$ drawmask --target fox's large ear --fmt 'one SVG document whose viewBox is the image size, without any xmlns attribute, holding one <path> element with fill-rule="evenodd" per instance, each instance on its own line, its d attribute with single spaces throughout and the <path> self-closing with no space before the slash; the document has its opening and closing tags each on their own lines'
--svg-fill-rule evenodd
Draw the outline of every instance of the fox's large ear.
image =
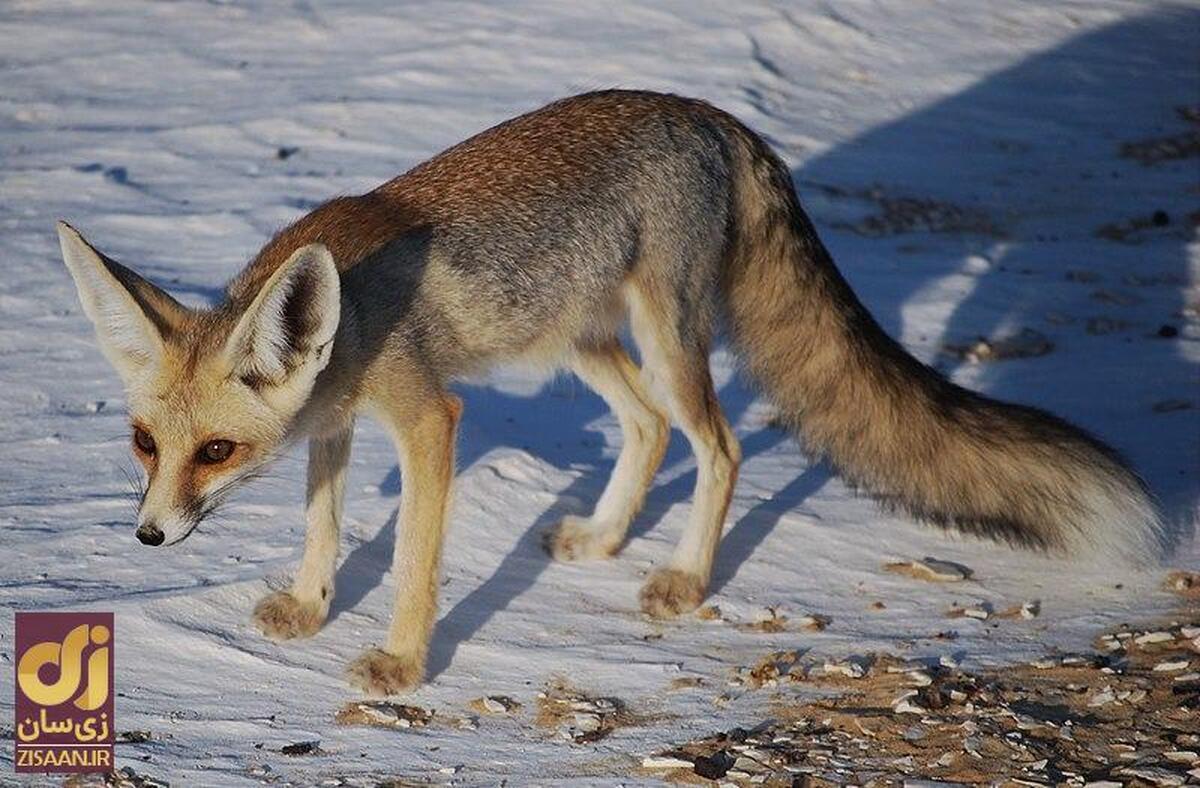
<svg viewBox="0 0 1200 788">
<path fill-rule="evenodd" d="M 129 269 L 106 257 L 90 246 L 74 228 L 60 220 L 57 227 L 63 259 L 75 283 L 83 309 L 93 323 L 102 350 L 125 381 L 161 358 L 164 342 L 181 321 L 187 310 L 169 295 Z"/>
<path fill-rule="evenodd" d="M 294 374 L 309 381 L 328 362 L 331 346 L 340 319 L 340 278 L 331 254 L 323 244 L 310 244 L 299 249 L 270 277 L 242 316 L 227 342 L 226 350 L 232 370 L 253 386 L 282 385 Z"/>
</svg>

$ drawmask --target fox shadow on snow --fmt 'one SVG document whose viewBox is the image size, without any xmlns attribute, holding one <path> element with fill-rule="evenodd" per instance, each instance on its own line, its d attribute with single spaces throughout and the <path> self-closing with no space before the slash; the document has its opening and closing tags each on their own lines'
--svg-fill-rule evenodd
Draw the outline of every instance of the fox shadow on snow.
<svg viewBox="0 0 1200 788">
<path fill-rule="evenodd" d="M 1165 507 L 1175 543 L 1188 540 L 1191 526 L 1182 523 L 1196 496 L 1196 447 L 1184 436 L 1200 432 L 1196 409 L 1152 414 L 1151 402 L 1186 394 L 1197 372 L 1181 353 L 1182 338 L 1158 339 L 1152 329 L 1177 319 L 1187 275 L 1185 215 L 1196 208 L 1186 200 L 1194 160 L 1145 165 L 1118 155 L 1121 143 L 1188 131 L 1175 110 L 1200 96 L 1189 44 L 1200 23 L 1196 10 L 1167 7 L 1080 36 L 986 78 L 963 92 L 878 127 L 804 164 L 792 173 L 803 202 L 855 291 L 890 335 L 901 335 L 903 307 L 929 285 L 960 270 L 969 254 L 982 254 L 1011 276 L 980 275 L 972 291 L 953 308 L 942 341 L 969 340 L 1011 326 L 1030 326 L 1049 335 L 1059 348 L 1045 357 L 990 363 L 973 387 L 1001 399 L 1044 407 L 1081 424 L 1132 457 Z M 430 657 L 429 678 L 448 667 L 458 646 L 533 584 L 550 560 L 542 546 L 542 534 L 565 513 L 590 511 L 613 465 L 588 426 L 608 413 L 605 404 L 580 383 L 560 377 L 537 397 L 517 397 L 481 386 L 460 390 L 466 405 L 457 467 L 467 469 L 495 446 L 519 446 L 558 468 L 587 467 L 525 531 L 491 576 L 446 611 L 438 622 Z M 1084 319 L 1123 309 L 1082 297 L 1069 288 L 1128 288 L 1108 269 L 1097 284 L 1067 283 L 1066 270 L 1086 266 L 1089 252 L 1105 254 L 1111 241 L 1093 237 L 1097 226 L 1164 210 L 1174 219 L 1166 231 L 1142 237 L 1138 277 L 1161 277 L 1173 294 L 1168 308 L 1134 325 L 1118 342 L 1086 334 Z M 720 591 L 788 511 L 798 508 L 833 475 L 826 463 L 814 463 L 772 497 L 753 506 L 728 527 L 718 552 L 710 591 Z M 876 241 L 835 229 L 848 206 L 870 192 L 940 201 L 999 219 L 990 229 L 946 227 L 922 220 L 866 226 Z M 351 608 L 385 578 L 396 528 L 395 512 L 375 537 L 351 551 L 339 572 L 334 613 Z M 644 534 L 671 506 L 689 501 L 695 479 L 694 469 L 653 488 L 629 538 Z M 767 427 L 739 435 L 746 461 L 790 439 L 781 430 Z M 719 392 L 730 423 L 737 423 L 755 397 L 747 385 L 735 380 Z M 869 248 L 873 257 L 884 254 L 901 269 L 883 273 L 854 262 L 847 251 Z M 1114 370 L 1165 369 L 1162 390 L 1147 402 L 1142 376 Z M 675 431 L 662 468 L 691 461 L 686 441 Z M 1051 325 L 1044 317 L 1061 309 L 1064 291 L 1077 322 Z M 394 467 L 380 485 L 385 496 L 399 493 L 399 471 Z M 1079 361 L 1094 353 L 1118 354 L 1117 363 L 1090 366 Z M 936 365 L 952 374 L 955 362 L 940 358 Z M 1070 364 L 1059 363 L 1067 345 L 1074 349 Z M 1148 202 L 1169 192 L 1171 204 Z M 555 430 L 539 429 L 551 419 Z"/>
</svg>

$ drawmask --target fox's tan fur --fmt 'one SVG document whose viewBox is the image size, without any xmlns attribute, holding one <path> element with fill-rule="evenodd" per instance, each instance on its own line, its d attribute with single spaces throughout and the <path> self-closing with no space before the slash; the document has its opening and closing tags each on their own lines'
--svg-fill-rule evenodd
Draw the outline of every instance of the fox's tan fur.
<svg viewBox="0 0 1200 788">
<path fill-rule="evenodd" d="M 566 99 L 482 133 L 363 196 L 334 198 L 277 235 L 228 286 L 224 302 L 209 310 L 189 310 L 129 270 L 99 254 L 68 226 L 60 226 L 63 254 L 106 353 L 124 378 L 149 482 L 139 517 L 139 538 L 150 543 L 181 541 L 225 492 L 271 459 L 287 442 L 308 436 L 310 447 L 304 557 L 290 589 L 264 597 L 253 614 L 264 634 L 281 639 L 314 635 L 331 604 L 345 478 L 355 415 L 365 411 L 384 422 L 396 443 L 403 480 L 394 568 L 396 606 L 387 641 L 350 665 L 351 682 L 373 695 L 400 692 L 421 682 L 436 611 L 439 564 L 454 465 L 453 448 L 462 405 L 447 389 L 453 380 L 514 359 L 569 368 L 604 398 L 619 419 L 625 444 L 592 515 L 567 517 L 547 535 L 547 549 L 560 560 L 598 559 L 617 553 L 663 458 L 670 420 L 686 433 L 699 467 L 690 524 L 669 561 L 649 576 L 640 596 L 644 611 L 666 617 L 695 609 L 704 597 L 741 458 L 738 443 L 719 406 L 707 365 L 714 333 L 724 325 L 745 366 L 812 450 L 825 453 L 852 482 L 935 523 L 1036 548 L 1145 558 L 1158 548 L 1159 522 L 1146 488 L 1110 449 L 1071 425 L 1034 408 L 999 403 L 956 387 L 916 361 L 880 330 L 841 277 L 797 202 L 787 170 L 762 141 L 733 118 L 702 102 L 652 93 L 609 91 Z M 640 371 L 617 340 L 626 321 L 641 354 Z M 227 460 L 205 460 L 212 440 L 234 444 Z"/>
</svg>

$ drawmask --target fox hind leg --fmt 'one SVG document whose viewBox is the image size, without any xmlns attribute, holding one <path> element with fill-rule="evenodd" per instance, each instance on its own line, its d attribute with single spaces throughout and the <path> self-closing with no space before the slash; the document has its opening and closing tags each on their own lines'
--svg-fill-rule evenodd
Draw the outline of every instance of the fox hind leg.
<svg viewBox="0 0 1200 788">
<path fill-rule="evenodd" d="M 653 298 L 653 291 L 633 290 L 629 300 L 632 332 L 642 354 L 644 372 L 651 381 L 651 388 L 665 400 L 674 421 L 686 435 L 697 460 L 697 476 L 689 522 L 666 567 L 653 571 L 640 592 L 641 608 L 650 615 L 667 618 L 696 609 L 703 600 L 738 472 L 740 447 L 722 411 L 714 389 L 708 365 L 709 336 L 698 327 L 677 319 L 670 298 Z"/>
<path fill-rule="evenodd" d="M 556 560 L 569 561 L 611 557 L 621 546 L 630 523 L 640 510 L 666 449 L 669 436 L 669 425 L 666 417 L 657 407 L 641 383 L 638 369 L 617 340 L 578 349 L 571 363 L 571 370 L 606 401 L 620 423 L 623 443 L 617 462 L 591 517 L 567 516 L 546 534 L 546 548 Z"/>
<path fill-rule="evenodd" d="M 277 640 L 311 636 L 319 630 L 327 617 L 333 595 L 346 471 L 348 465 L 353 434 L 353 422 L 335 431 L 310 438 L 306 501 L 307 526 L 304 552 L 300 567 L 289 590 L 270 593 L 256 605 L 252 619 L 263 634 Z"/>
</svg>

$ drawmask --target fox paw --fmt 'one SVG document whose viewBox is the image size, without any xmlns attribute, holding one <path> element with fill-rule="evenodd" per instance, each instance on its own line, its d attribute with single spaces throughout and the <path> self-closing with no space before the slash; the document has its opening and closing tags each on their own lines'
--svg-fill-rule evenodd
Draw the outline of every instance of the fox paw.
<svg viewBox="0 0 1200 788">
<path fill-rule="evenodd" d="M 590 519 L 567 515 L 560 522 L 545 533 L 543 542 L 546 550 L 556 560 L 565 562 L 609 558 L 616 552 L 620 545 L 618 540 L 614 540 L 610 530 L 594 525 Z"/>
<path fill-rule="evenodd" d="M 319 604 L 311 602 L 301 602 L 288 591 L 277 591 L 262 598 L 257 604 L 253 612 L 252 619 L 263 635 L 274 640 L 285 640 L 312 636 L 321 628 L 326 616 L 326 611 Z"/>
<path fill-rule="evenodd" d="M 705 598 L 706 584 L 700 577 L 677 569 L 658 569 L 650 574 L 639 595 L 642 610 L 649 615 L 660 618 L 672 617 L 695 610 Z"/>
<path fill-rule="evenodd" d="M 422 682 L 424 674 L 424 665 L 419 659 L 394 655 L 377 648 L 373 648 L 364 652 L 349 665 L 347 672 L 350 684 L 367 695 L 373 697 L 384 697 L 401 693 L 415 688 Z"/>
</svg>

